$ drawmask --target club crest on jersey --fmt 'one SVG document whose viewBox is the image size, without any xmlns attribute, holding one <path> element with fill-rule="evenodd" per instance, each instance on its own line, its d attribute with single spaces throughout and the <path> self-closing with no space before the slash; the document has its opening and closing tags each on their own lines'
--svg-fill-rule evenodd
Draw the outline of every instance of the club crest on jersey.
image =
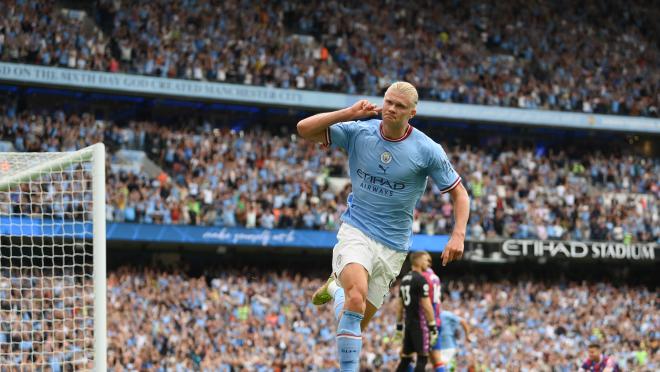
<svg viewBox="0 0 660 372">
<path fill-rule="evenodd" d="M 392 158 L 392 156 L 390 152 L 386 151 L 382 153 L 380 158 L 383 163 L 387 164 L 391 162 Z"/>
</svg>

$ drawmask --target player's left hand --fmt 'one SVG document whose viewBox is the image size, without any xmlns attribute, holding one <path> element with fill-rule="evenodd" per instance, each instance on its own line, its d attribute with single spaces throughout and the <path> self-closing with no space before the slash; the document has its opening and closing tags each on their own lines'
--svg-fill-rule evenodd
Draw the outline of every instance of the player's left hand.
<svg viewBox="0 0 660 372">
<path fill-rule="evenodd" d="M 464 248 L 464 236 L 452 234 L 442 254 L 442 265 L 446 267 L 447 263 L 461 258 L 463 254 Z"/>
<path fill-rule="evenodd" d="M 434 324 L 430 325 L 428 325 L 430 346 L 431 345 L 435 345 L 437 342 L 439 335 L 438 327 Z"/>
<path fill-rule="evenodd" d="M 403 338 L 403 324 L 399 324 L 401 323 L 397 324 L 397 328 L 392 340 L 393 343 L 398 344 L 402 342 Z"/>
</svg>

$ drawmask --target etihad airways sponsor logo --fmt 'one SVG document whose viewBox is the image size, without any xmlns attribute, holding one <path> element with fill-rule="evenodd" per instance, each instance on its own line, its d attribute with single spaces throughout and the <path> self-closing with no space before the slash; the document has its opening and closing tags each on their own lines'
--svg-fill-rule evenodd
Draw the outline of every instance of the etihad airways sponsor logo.
<svg viewBox="0 0 660 372">
<path fill-rule="evenodd" d="M 378 175 L 374 175 L 367 172 L 363 170 L 358 168 L 357 173 L 358 177 L 368 184 L 372 184 L 390 189 L 391 190 L 401 190 L 405 188 L 405 184 L 403 182 L 393 181 Z"/>
<path fill-rule="evenodd" d="M 509 256 L 557 257 L 578 258 L 611 259 L 650 260 L 655 260 L 655 253 L 656 243 L 644 243 L 628 244 L 608 242 L 591 242 L 587 243 L 574 241 L 552 241 L 530 240 L 505 240 L 502 246 L 503 253 Z"/>
<path fill-rule="evenodd" d="M 359 185 L 360 188 L 371 193 L 386 196 L 392 197 L 395 191 L 403 190 L 405 186 L 404 182 L 393 181 L 379 175 L 375 175 L 358 168 L 357 171 L 357 175 L 362 181 Z"/>
</svg>

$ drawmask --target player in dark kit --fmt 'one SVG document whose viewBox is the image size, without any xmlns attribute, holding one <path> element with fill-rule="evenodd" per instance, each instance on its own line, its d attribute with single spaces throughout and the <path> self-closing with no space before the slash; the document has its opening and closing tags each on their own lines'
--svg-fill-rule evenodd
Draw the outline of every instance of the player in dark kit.
<svg viewBox="0 0 660 372">
<path fill-rule="evenodd" d="M 584 362 L 581 367 L 580 371 L 593 372 L 619 372 L 620 369 L 614 358 L 606 356 L 607 355 L 601 353 L 600 345 L 595 343 L 591 343 L 588 348 L 588 358 Z"/>
<path fill-rule="evenodd" d="M 438 339 L 438 330 L 431 301 L 429 297 L 430 286 L 422 274 L 429 266 L 429 253 L 422 251 L 418 251 L 410 255 L 412 270 L 402 278 L 400 289 L 400 305 L 397 317 L 397 333 L 403 332 L 403 340 L 400 363 L 397 368 L 397 372 L 406 372 L 413 359 L 413 354 L 416 354 L 416 361 L 415 372 L 425 371 L 430 348 Z M 405 324 L 401 321 L 405 319 Z"/>
</svg>

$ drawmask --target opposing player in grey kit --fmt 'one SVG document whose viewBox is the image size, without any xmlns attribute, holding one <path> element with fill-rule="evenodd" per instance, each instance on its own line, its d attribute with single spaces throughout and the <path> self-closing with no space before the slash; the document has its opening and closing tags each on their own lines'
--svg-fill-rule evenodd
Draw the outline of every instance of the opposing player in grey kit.
<svg viewBox="0 0 660 372">
<path fill-rule="evenodd" d="M 399 273 L 412 241 L 413 209 L 427 187 L 427 177 L 431 177 L 443 193 L 450 193 L 454 207 L 454 229 L 442 255 L 443 265 L 462 256 L 469 211 L 469 199 L 460 177 L 455 171 L 442 147 L 420 131 L 410 126 L 409 121 L 416 113 L 418 95 L 414 86 L 405 82 L 396 82 L 389 87 L 385 94 L 382 108 L 365 100 L 359 101 L 350 107 L 337 111 L 318 114 L 302 120 L 297 125 L 299 135 L 306 139 L 330 146 L 339 146 L 348 152 L 352 191 L 347 200 L 348 208 L 341 218 L 343 223 L 337 235 L 338 241 L 333 251 L 333 272 L 328 282 L 315 293 L 313 303 L 319 305 L 334 299 L 335 314 L 338 320 L 337 341 L 341 371 L 358 371 L 362 342 L 361 333 L 383 302 L 391 283 Z M 382 119 L 357 120 L 382 114 Z"/>
</svg>

